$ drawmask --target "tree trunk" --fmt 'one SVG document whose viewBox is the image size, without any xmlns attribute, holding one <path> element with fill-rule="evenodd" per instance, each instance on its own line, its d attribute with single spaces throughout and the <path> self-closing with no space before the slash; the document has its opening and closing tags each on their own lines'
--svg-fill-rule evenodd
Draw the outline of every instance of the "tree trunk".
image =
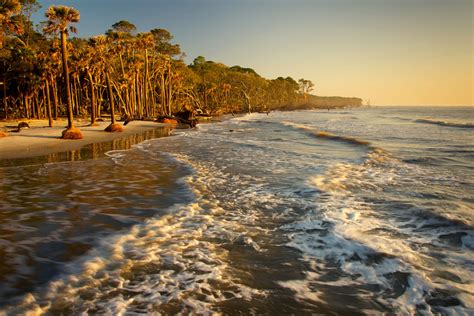
<svg viewBox="0 0 474 316">
<path fill-rule="evenodd" d="M 132 116 L 136 117 L 136 85 L 135 80 L 136 82 L 135 78 L 132 83 L 131 92 L 130 101 L 131 99 L 131 112 Z"/>
<path fill-rule="evenodd" d="M 114 103 L 112 86 L 110 81 L 110 77 L 108 71 L 106 74 L 106 81 L 108 92 L 111 116 L 111 123 L 114 124 L 116 123 L 115 118 Z"/>
<path fill-rule="evenodd" d="M 154 117 L 156 116 L 155 105 L 155 99 L 153 87 L 151 82 L 149 78 L 148 84 L 149 86 L 150 101 L 151 109 L 151 116 Z"/>
<path fill-rule="evenodd" d="M 75 99 L 75 95 L 74 82 L 74 78 L 71 83 L 70 89 L 71 93 L 71 101 L 73 113 L 74 116 L 75 111 L 77 116 L 77 110 Z"/>
<path fill-rule="evenodd" d="M 7 95 L 7 79 L 5 74 L 3 82 L 3 97 L 4 113 L 5 119 L 8 119 L 8 112 Z"/>
<path fill-rule="evenodd" d="M 67 51 L 66 30 L 62 30 L 61 33 L 61 45 L 63 70 L 63 74 L 65 81 L 66 90 L 67 104 L 67 109 L 68 127 L 69 129 L 74 128 L 73 115 L 73 111 L 72 104 L 70 87 L 69 74 L 67 60 L 68 58 Z"/>
<path fill-rule="evenodd" d="M 24 95 L 24 103 L 26 111 L 26 116 L 29 120 L 30 118 L 30 112 L 29 103 L 29 99 L 27 95 Z"/>
<path fill-rule="evenodd" d="M 91 125 L 94 125 L 96 122 L 96 103 L 94 90 L 93 79 L 91 74 L 89 70 L 87 70 L 87 74 L 89 79 L 90 88 L 91 98 Z"/>
<path fill-rule="evenodd" d="M 79 78 L 77 74 L 72 78 L 74 78 L 73 82 L 74 90 L 74 99 L 76 107 L 76 114 L 78 117 L 81 113 L 80 108 L 80 86 L 79 84 L 78 86 Z"/>
<path fill-rule="evenodd" d="M 161 109 L 162 115 L 166 115 L 167 109 L 166 105 L 165 88 L 164 69 L 163 72 L 161 74 L 161 83 L 160 88 L 161 92 L 160 99 L 161 105 Z"/>
<path fill-rule="evenodd" d="M 248 107 L 248 113 L 251 113 L 251 104 L 249 95 L 244 91 L 243 93 L 245 97 L 246 102 Z"/>
<path fill-rule="evenodd" d="M 168 99 L 169 115 L 173 114 L 172 113 L 172 80 L 171 67 L 171 63 L 169 63 L 168 68 L 168 90 L 169 88 L 168 95 Z"/>
<path fill-rule="evenodd" d="M 51 106 L 50 93 L 49 84 L 49 80 L 46 80 L 46 99 L 47 107 L 46 105 L 48 119 L 49 127 L 53 127 L 53 123 L 51 111 Z"/>
<path fill-rule="evenodd" d="M 47 108 L 46 93 L 45 86 L 43 86 L 41 90 L 42 92 L 42 104 L 43 106 L 41 108 L 41 115 L 43 118 L 47 118 Z"/>
<path fill-rule="evenodd" d="M 149 50 L 145 49 L 145 61 L 144 65 L 145 69 L 144 74 L 144 99 L 144 104 L 145 116 L 148 117 L 149 115 L 149 109 L 148 90 L 148 79 L 149 75 L 148 70 L 148 51 Z"/>
<path fill-rule="evenodd" d="M 57 86 L 56 79 L 55 79 L 52 74 L 50 77 L 51 83 L 51 87 L 53 91 L 53 95 L 54 113 L 54 120 L 57 120 L 58 116 L 58 103 Z"/>
<path fill-rule="evenodd" d="M 121 53 L 119 53 L 119 58 L 121 67 L 122 77 L 123 78 L 125 78 L 125 72 L 123 58 Z"/>
<path fill-rule="evenodd" d="M 32 107 L 31 105 L 32 113 L 32 118 L 40 119 L 39 118 L 39 108 L 38 101 L 37 97 L 38 97 L 37 93 L 32 96 Z"/>
<path fill-rule="evenodd" d="M 121 107 L 119 107 L 120 110 L 119 115 L 122 115 L 122 107 L 124 110 L 126 115 L 129 115 L 130 112 L 128 110 L 125 102 L 122 97 L 118 87 L 114 84 L 112 85 L 115 90 L 117 94 L 118 99 L 119 103 L 120 101 Z"/>
<path fill-rule="evenodd" d="M 141 92 L 139 80 L 139 76 L 138 72 L 136 72 L 135 79 L 136 92 L 137 100 L 137 114 L 140 118 L 141 116 L 142 101 L 141 98 Z"/>
</svg>

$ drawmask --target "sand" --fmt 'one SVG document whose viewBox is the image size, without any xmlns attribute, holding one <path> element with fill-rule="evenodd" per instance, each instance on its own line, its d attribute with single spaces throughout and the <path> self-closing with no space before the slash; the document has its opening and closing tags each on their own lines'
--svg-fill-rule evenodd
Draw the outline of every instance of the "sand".
<svg viewBox="0 0 474 316">
<path fill-rule="evenodd" d="M 23 158 L 47 155 L 54 153 L 75 150 L 89 144 L 109 141 L 148 130 L 170 125 L 147 121 L 133 121 L 124 127 L 124 131 L 119 133 L 111 133 L 103 131 L 111 122 L 98 122 L 98 126 L 88 126 L 89 122 L 85 120 L 79 120 L 75 121 L 75 125 L 80 129 L 83 135 L 83 139 L 77 140 L 69 140 L 61 139 L 61 134 L 67 125 L 67 121 L 63 119 L 59 119 L 54 122 L 54 127 L 50 128 L 47 120 L 27 120 L 0 122 L 0 131 L 10 131 L 15 129 L 19 122 L 27 122 L 31 127 L 27 129 L 22 129 L 19 133 L 9 132 L 7 137 L 0 137 L 0 159 L 6 159 Z"/>
</svg>

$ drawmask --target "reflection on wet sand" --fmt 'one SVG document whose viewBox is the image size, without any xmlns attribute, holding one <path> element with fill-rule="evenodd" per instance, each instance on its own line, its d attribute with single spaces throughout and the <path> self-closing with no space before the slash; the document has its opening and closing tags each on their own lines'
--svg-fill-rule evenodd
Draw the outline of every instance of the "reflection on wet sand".
<svg viewBox="0 0 474 316">
<path fill-rule="evenodd" d="M 157 152 L 152 158 L 140 156 L 139 149 L 133 150 L 121 161 L 114 155 L 146 140 L 169 135 L 170 128 L 161 128 L 103 143 L 90 144 L 78 150 L 47 155 L 42 157 L 5 161 L 1 161 L 0 174 L 0 272 L 0 306 L 8 302 L 8 298 L 31 290 L 57 276 L 63 269 L 65 264 L 90 250 L 103 236 L 112 234 L 140 222 L 175 203 L 180 189 L 176 182 L 183 172 L 177 164 L 168 161 Z"/>
<path fill-rule="evenodd" d="M 33 157 L 14 159 L 0 159 L 0 167 L 7 167 L 31 165 L 68 161 L 77 161 L 91 159 L 97 159 L 103 157 L 106 151 L 127 149 L 146 140 L 156 138 L 168 136 L 173 128 L 171 127 L 161 127 L 159 128 L 127 136 L 107 142 L 88 144 L 78 150 L 54 153 L 44 156 Z"/>
</svg>

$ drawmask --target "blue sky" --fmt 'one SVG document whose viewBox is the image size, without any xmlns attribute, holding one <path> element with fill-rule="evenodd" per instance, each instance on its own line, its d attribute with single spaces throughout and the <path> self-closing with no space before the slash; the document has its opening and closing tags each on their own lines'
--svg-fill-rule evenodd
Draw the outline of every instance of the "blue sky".
<svg viewBox="0 0 474 316">
<path fill-rule="evenodd" d="M 42 7 L 34 16 L 35 21 L 44 20 L 44 12 L 48 6 L 61 4 L 77 8 L 81 13 L 81 21 L 77 26 L 79 36 L 86 37 L 103 33 L 114 23 L 120 20 L 127 20 L 135 24 L 140 32 L 156 28 L 165 28 L 171 32 L 186 54 L 186 62 L 190 62 L 198 55 L 232 66 L 236 64 L 253 68 L 268 79 L 282 75 L 310 79 L 316 84 L 316 94 L 356 96 L 371 100 L 374 105 L 473 105 L 473 0 L 188 0 L 100 0 L 62 1 L 40 0 Z"/>
</svg>

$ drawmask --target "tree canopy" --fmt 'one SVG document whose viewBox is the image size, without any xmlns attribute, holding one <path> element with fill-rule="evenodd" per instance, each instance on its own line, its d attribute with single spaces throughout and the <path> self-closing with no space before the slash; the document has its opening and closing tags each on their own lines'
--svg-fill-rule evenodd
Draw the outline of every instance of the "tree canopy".
<svg viewBox="0 0 474 316">
<path fill-rule="evenodd" d="M 0 83 L 0 118 L 41 118 L 49 116 L 55 118 L 68 114 L 68 103 L 74 115 L 91 117 L 91 122 L 103 115 L 113 112 L 121 116 L 140 118 L 171 115 L 184 109 L 193 109 L 212 114 L 216 114 L 334 106 L 361 106 L 361 100 L 356 98 L 323 98 L 312 95 L 314 85 L 311 80 L 303 79 L 296 80 L 285 75 L 274 79 L 267 79 L 259 75 L 254 69 L 237 65 L 229 66 L 198 56 L 190 65 L 186 65 L 179 45 L 173 42 L 173 35 L 167 30 L 157 27 L 147 32 L 139 32 L 134 24 L 125 20 L 117 21 L 104 33 L 88 39 L 79 38 L 65 39 L 69 32 L 75 32 L 73 24 L 79 21 L 81 15 L 76 9 L 63 6 L 53 6 L 46 10 L 47 21 L 42 24 L 42 29 L 34 29 L 30 19 L 31 13 L 40 7 L 35 0 L 2 0 L 0 4 Z M 58 37 L 52 35 L 64 32 L 64 48 Z M 61 64 L 69 66 L 67 73 L 61 68 Z M 61 55 L 66 57 L 61 63 Z"/>
</svg>

